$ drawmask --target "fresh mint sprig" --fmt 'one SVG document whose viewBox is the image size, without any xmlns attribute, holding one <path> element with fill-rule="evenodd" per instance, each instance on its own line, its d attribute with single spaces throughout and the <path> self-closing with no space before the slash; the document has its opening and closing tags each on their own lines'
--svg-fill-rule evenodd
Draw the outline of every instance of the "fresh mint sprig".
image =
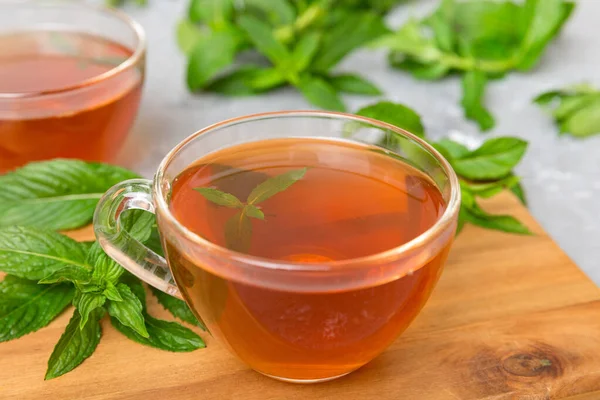
<svg viewBox="0 0 600 400">
<path fill-rule="evenodd" d="M 521 201 L 525 204 L 525 197 L 520 183 L 513 170 L 523 157 L 527 147 L 527 142 L 518 138 L 506 137 L 488 139 L 479 148 L 471 150 L 459 143 L 446 138 L 431 144 L 448 160 L 459 177 L 461 187 L 462 199 L 457 233 L 461 231 L 465 223 L 469 223 L 488 229 L 520 234 L 531 234 L 528 228 L 514 217 L 507 215 L 496 215 L 490 214 L 483 210 L 477 202 L 477 198 L 490 198 L 508 189 L 517 195 Z M 386 122 L 426 138 L 420 117 L 417 113 L 405 105 L 388 102 L 382 102 L 367 106 L 357 111 L 356 114 Z M 381 142 L 385 147 L 397 150 L 399 146 L 398 141 L 394 139 L 394 134 L 390 132 L 385 132 Z"/>
<path fill-rule="evenodd" d="M 600 91 L 587 84 L 578 84 L 562 89 L 549 91 L 541 94 L 534 99 L 535 103 L 549 111 L 559 129 L 559 134 L 566 134 L 581 138 L 591 136 L 600 133 Z"/>
<path fill-rule="evenodd" d="M 381 94 L 380 90 L 370 82 L 356 74 L 335 74 L 331 70 L 351 52 L 387 32 L 382 15 L 399 1 L 371 1 L 367 2 L 326 0 L 301 2 L 286 0 L 276 0 L 269 2 L 254 0 L 237 3 L 230 0 L 191 0 L 187 18 L 180 22 L 177 29 L 178 46 L 188 56 L 187 83 L 190 90 L 195 91 L 204 90 L 218 92 L 229 95 L 246 95 L 262 93 L 288 84 L 298 89 L 310 103 L 325 109 L 342 111 L 346 108 L 340 97 L 340 93 L 353 93 L 369 95 Z M 245 62 L 246 57 L 240 57 L 241 52 L 252 53 L 261 58 L 256 62 Z"/>
<path fill-rule="evenodd" d="M 8 274 L 0 284 L 0 342 L 15 339 L 44 327 L 72 303 L 76 307 L 72 318 L 49 359 L 46 379 L 55 378 L 75 368 L 93 353 L 101 338 L 100 320 L 107 313 L 118 330 L 137 342 L 170 351 L 191 351 L 205 346 L 201 338 L 193 331 L 174 322 L 158 320 L 146 311 L 144 285 L 105 254 L 97 242 L 78 242 L 53 230 L 79 227 L 91 221 L 95 206 L 103 192 L 121 180 L 137 177 L 135 173 L 110 165 L 72 160 L 55 160 L 30 164 L 0 178 L 3 191 L 0 195 L 0 271 Z M 155 218 L 152 214 L 139 210 L 124 212 L 119 223 L 135 238 L 162 255 Z M 184 302 L 161 293 L 158 297 L 161 304 L 176 317 L 189 323 L 203 327 Z"/>
<path fill-rule="evenodd" d="M 570 16 L 575 6 L 574 2 L 563 0 L 527 0 L 523 2 L 478 0 L 461 1 L 457 0 L 443 0 L 437 10 L 422 20 L 412 19 L 395 32 L 381 37 L 372 45 L 390 49 L 389 58 L 391 65 L 408 72 L 418 79 L 437 80 L 456 72 L 462 75 L 463 96 L 462 103 L 467 118 L 476 121 L 482 130 L 490 130 L 495 124 L 495 120 L 484 104 L 485 88 L 489 80 L 499 78 L 511 71 L 528 71 L 535 67 L 548 44 L 554 39 Z"/>
<path fill-rule="evenodd" d="M 217 205 L 240 210 L 231 217 L 225 222 L 224 232 L 226 247 L 232 250 L 240 252 L 246 252 L 251 248 L 252 224 L 250 218 L 265 220 L 264 212 L 256 205 L 287 189 L 295 183 L 302 179 L 308 170 L 308 166 L 302 169 L 292 170 L 287 172 L 267 179 L 252 189 L 244 203 L 235 196 L 217 189 L 208 187 L 193 188 L 198 192 L 208 201 Z"/>
</svg>

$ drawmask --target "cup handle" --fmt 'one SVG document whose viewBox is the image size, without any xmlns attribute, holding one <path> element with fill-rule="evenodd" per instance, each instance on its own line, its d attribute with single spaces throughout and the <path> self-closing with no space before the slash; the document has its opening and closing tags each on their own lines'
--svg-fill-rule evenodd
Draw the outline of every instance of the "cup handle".
<svg viewBox="0 0 600 400">
<path fill-rule="evenodd" d="M 98 202 L 94 215 L 93 226 L 96 237 L 100 245 L 109 256 L 134 275 L 148 284 L 172 296 L 183 299 L 165 259 L 130 235 L 121 225 L 119 218 L 125 210 L 138 209 L 155 213 L 155 207 L 152 198 L 152 181 L 144 179 L 132 179 L 117 184 L 107 191 Z"/>
</svg>

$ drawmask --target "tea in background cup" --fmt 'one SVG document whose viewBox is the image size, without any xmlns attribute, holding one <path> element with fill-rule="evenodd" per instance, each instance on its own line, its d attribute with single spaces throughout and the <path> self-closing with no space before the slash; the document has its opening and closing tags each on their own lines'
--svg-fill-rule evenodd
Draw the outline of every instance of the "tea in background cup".
<svg viewBox="0 0 600 400">
<path fill-rule="evenodd" d="M 96 161 L 113 161 L 121 148 L 137 114 L 144 75 L 145 40 L 142 28 L 122 12 L 82 4 L 34 0 L 7 1 L 0 3 L 0 174 L 32 161 L 54 158 L 74 158 Z"/>
</svg>

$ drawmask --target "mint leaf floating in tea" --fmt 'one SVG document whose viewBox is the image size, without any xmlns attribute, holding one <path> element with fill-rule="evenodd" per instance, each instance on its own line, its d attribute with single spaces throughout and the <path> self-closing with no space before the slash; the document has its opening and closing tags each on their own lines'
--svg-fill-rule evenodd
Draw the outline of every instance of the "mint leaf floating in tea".
<svg viewBox="0 0 600 400">
<path fill-rule="evenodd" d="M 98 200 L 113 185 L 124 180 L 138 177 L 138 175 L 122 168 L 105 164 L 72 160 L 56 160 L 32 163 L 0 177 L 0 227 L 19 225 L 58 230 L 75 229 L 90 223 Z"/>
<path fill-rule="evenodd" d="M 265 220 L 264 212 L 256 205 L 287 189 L 295 183 L 303 178 L 308 170 L 308 167 L 296 170 L 293 170 L 271 177 L 254 187 L 248 195 L 245 203 L 233 195 L 213 188 L 193 188 L 198 192 L 208 201 L 217 205 L 232 208 L 241 209 L 226 221 L 224 230 L 226 247 L 232 250 L 240 252 L 246 252 L 250 249 L 252 232 L 252 223 L 250 218 Z"/>
<path fill-rule="evenodd" d="M 436 80 L 443 78 L 454 72 L 463 73 L 463 107 L 467 118 L 476 121 L 482 130 L 490 130 L 494 125 L 494 120 L 484 103 L 486 85 L 490 79 L 498 79 L 511 71 L 528 71 L 537 65 L 546 47 L 559 32 L 572 13 L 576 3 L 563 0 L 526 0 L 521 3 L 509 1 L 491 1 L 473 0 L 467 1 L 443 0 L 437 10 L 420 21 L 412 19 L 394 33 L 382 36 L 373 45 L 390 49 L 389 59 L 392 66 L 410 73 L 417 79 Z"/>
<path fill-rule="evenodd" d="M 298 181 L 302 179 L 308 170 L 308 168 L 301 168 L 303 169 L 293 170 L 287 172 L 270 178 L 255 187 L 250 193 L 247 198 L 247 204 L 252 205 L 260 203 L 268 199 L 276 194 L 285 190 Z"/>
<path fill-rule="evenodd" d="M 559 129 L 559 134 L 566 134 L 581 138 L 600 133 L 600 91 L 586 84 L 580 84 L 563 89 L 555 90 L 544 93 L 538 96 L 533 102 L 543 107 L 549 111 Z"/>
<path fill-rule="evenodd" d="M 206 199 L 215 204 L 231 208 L 243 208 L 244 204 L 236 197 L 228 193 L 223 192 L 213 188 L 193 188 L 197 191 L 203 195 Z"/>
<path fill-rule="evenodd" d="M 288 0 L 280 0 L 268 2 L 252 0 L 234 4 L 230 1 L 191 0 L 187 18 L 179 23 L 177 29 L 177 39 L 180 49 L 188 56 L 187 79 L 189 89 L 193 91 L 206 90 L 229 95 L 249 95 L 261 93 L 288 84 L 297 88 L 309 102 L 320 107 L 342 111 L 345 107 L 339 95 L 343 92 L 373 95 L 380 94 L 380 89 L 356 74 L 334 75 L 331 71 L 337 64 L 353 51 L 388 31 L 383 21 L 383 14 L 390 10 L 392 3 L 352 2 L 295 2 Z M 243 52 L 260 59 L 256 62 L 238 56 Z"/>
<path fill-rule="evenodd" d="M 74 291 L 72 286 L 61 284 L 49 286 L 41 286 L 32 281 L 9 275 L 0 283 L 0 342 L 16 339 L 24 335 L 38 330 L 46 326 L 68 306 L 73 298 Z"/>
<path fill-rule="evenodd" d="M 50 357 L 45 378 L 47 380 L 58 377 L 72 370 L 80 364 L 94 352 L 100 340 L 102 332 L 100 324 L 100 321 L 104 313 L 103 309 L 96 309 L 84 325 L 81 324 L 81 317 L 79 313 L 75 312 Z"/>
</svg>

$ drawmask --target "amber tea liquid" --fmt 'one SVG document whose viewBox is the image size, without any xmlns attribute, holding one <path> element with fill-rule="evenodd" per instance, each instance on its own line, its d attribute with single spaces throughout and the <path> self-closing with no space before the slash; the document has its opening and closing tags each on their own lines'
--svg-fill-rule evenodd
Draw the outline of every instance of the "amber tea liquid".
<svg viewBox="0 0 600 400">
<path fill-rule="evenodd" d="M 247 254 L 284 262 L 324 263 L 373 255 L 404 244 L 432 227 L 446 208 L 439 190 L 429 178 L 414 168 L 374 147 L 332 139 L 290 138 L 262 141 L 235 146 L 208 155 L 186 169 L 173 182 L 170 203 L 170 210 L 184 226 L 213 243 L 226 246 L 224 225 L 236 210 L 211 203 L 193 188 L 200 187 L 216 188 L 244 200 L 254 187 L 268 178 L 295 169 L 309 167 L 303 178 L 288 188 L 260 204 L 266 220 L 252 219 L 252 235 Z M 440 274 L 450 243 L 434 258 L 420 268 L 394 281 L 367 287 L 358 282 L 353 290 L 314 291 L 307 287 L 299 293 L 240 283 L 229 279 L 216 264 L 207 266 L 185 256 L 168 240 L 165 247 L 171 268 L 184 295 L 205 321 L 213 334 L 221 338 L 243 361 L 264 374 L 295 380 L 315 380 L 342 375 L 363 365 L 386 348 L 410 323 L 423 306 Z"/>
<path fill-rule="evenodd" d="M 114 42 L 86 34 L 48 31 L 36 31 L 0 35 L 0 174 L 31 161 L 61 157 L 100 161 L 112 161 L 118 152 L 135 117 L 140 99 L 142 79 L 142 72 L 133 68 L 76 90 L 44 95 L 39 93 L 55 91 L 79 85 L 114 68 L 131 56 L 132 50 Z M 8 94 L 15 95 L 14 99 L 6 98 Z"/>
</svg>

